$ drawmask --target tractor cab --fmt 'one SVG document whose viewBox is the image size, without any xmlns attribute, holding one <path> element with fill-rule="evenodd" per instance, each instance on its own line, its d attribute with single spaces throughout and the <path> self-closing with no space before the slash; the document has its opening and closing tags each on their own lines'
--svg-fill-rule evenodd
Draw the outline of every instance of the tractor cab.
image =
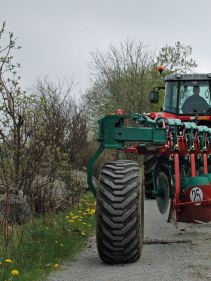
<svg viewBox="0 0 211 281">
<path fill-rule="evenodd" d="M 163 108 L 163 111 L 171 113 L 178 115 L 204 115 L 208 110 L 211 106 L 211 98 L 210 94 L 211 84 L 211 74 L 210 76 L 203 74 L 185 74 L 181 75 L 180 73 L 175 75 L 170 75 L 165 78 L 166 85 L 165 88 L 165 96 Z"/>
<path fill-rule="evenodd" d="M 211 116 L 211 74 L 175 74 L 169 75 L 165 78 L 165 94 L 163 106 L 162 115 L 170 117 L 172 115 L 173 118 L 177 117 L 183 120 L 187 119 L 188 121 L 193 116 Z M 158 101 L 158 92 L 154 91 L 150 93 L 150 102 L 156 102 L 156 97 Z"/>
</svg>

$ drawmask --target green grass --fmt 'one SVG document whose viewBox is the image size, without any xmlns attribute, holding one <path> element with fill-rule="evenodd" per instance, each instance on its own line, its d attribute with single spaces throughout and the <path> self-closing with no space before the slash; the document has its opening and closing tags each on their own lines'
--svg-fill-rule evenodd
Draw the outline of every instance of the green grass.
<svg viewBox="0 0 211 281">
<path fill-rule="evenodd" d="M 94 202 L 94 198 L 90 196 L 86 196 L 77 207 L 76 207 L 69 212 L 48 215 L 33 219 L 33 221 L 22 226 L 13 226 L 10 230 L 10 241 L 8 247 L 4 246 L 3 239 L 4 238 L 0 237 L 0 281 L 10 280 L 27 281 L 32 281 L 43 280 L 47 273 L 53 270 L 60 268 L 61 264 L 64 260 L 70 260 L 81 251 L 85 244 L 88 237 L 93 234 L 95 227 Z M 18 270 L 19 274 L 18 276 L 14 276 L 10 273 L 13 269 Z M 4 261 L 7 259 L 13 260 L 11 262 Z"/>
</svg>

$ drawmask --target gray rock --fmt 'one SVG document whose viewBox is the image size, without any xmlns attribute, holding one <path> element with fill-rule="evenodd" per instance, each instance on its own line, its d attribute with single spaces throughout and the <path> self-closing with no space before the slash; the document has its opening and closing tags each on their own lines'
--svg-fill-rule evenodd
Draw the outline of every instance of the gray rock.
<svg viewBox="0 0 211 281">
<path fill-rule="evenodd" d="M 16 223 L 21 224 L 25 223 L 31 219 L 32 217 L 32 213 L 28 203 L 25 197 L 24 198 L 22 192 L 17 193 L 19 194 L 9 194 L 7 199 L 7 194 L 1 195 L 0 196 L 0 220 L 5 219 L 10 223 Z"/>
<path fill-rule="evenodd" d="M 72 170 L 67 178 L 64 177 L 63 181 L 59 179 L 56 179 L 50 183 L 48 178 L 44 176 L 37 176 L 33 182 L 31 188 L 31 192 L 33 199 L 35 207 L 36 212 L 47 212 L 51 210 L 66 210 L 73 203 L 78 201 L 81 196 L 87 189 L 87 185 L 86 172 L 77 170 Z"/>
</svg>

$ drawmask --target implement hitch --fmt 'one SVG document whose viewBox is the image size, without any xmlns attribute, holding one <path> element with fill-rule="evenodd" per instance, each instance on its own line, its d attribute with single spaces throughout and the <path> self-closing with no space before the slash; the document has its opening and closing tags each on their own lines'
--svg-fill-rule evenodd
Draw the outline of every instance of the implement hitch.
<svg viewBox="0 0 211 281">
<path fill-rule="evenodd" d="M 105 149 L 116 149 L 131 152 L 139 152 L 139 150 L 143 149 L 145 144 L 147 143 L 149 147 L 161 146 L 165 144 L 167 135 L 167 132 L 165 128 L 158 128 L 155 121 L 150 119 L 144 115 L 138 114 L 131 115 L 110 115 L 103 118 L 99 120 L 99 136 L 98 141 L 100 144 L 97 150 L 93 155 L 89 161 L 87 167 L 88 175 L 88 186 L 90 191 L 96 196 L 96 187 L 93 181 L 93 168 L 97 160 Z M 139 125 L 142 125 L 142 127 L 127 127 L 126 121 L 132 121 Z M 125 143 L 130 142 L 141 142 L 141 144 L 137 144 L 136 146 L 130 147 Z M 143 125 L 146 126 L 148 127 L 143 127 Z"/>
</svg>

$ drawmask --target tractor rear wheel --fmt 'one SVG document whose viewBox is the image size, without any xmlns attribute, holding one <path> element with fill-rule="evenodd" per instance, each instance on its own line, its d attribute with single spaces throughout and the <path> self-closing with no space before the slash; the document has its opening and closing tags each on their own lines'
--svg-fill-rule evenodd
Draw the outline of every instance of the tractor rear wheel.
<svg viewBox="0 0 211 281">
<path fill-rule="evenodd" d="M 141 183 L 139 166 L 136 162 L 128 160 L 116 160 L 105 164 L 100 173 L 98 181 L 97 196 L 96 221 L 96 232 L 97 246 L 99 255 L 104 262 L 112 264 L 127 263 L 134 262 L 140 257 L 143 245 L 144 213 L 144 197 Z"/>
<path fill-rule="evenodd" d="M 145 194 L 145 198 L 148 199 L 155 199 L 156 197 L 153 193 L 154 188 L 153 183 L 153 171 L 158 170 L 163 172 L 167 175 L 168 179 L 170 175 L 169 168 L 169 161 L 167 158 L 163 157 L 157 157 L 153 155 L 145 155 L 144 158 L 144 178 Z"/>
<path fill-rule="evenodd" d="M 153 155 L 145 155 L 144 158 L 144 178 L 145 194 L 145 198 L 148 199 L 153 199 L 157 198 L 153 195 L 154 186 L 153 185 L 153 181 L 152 172 L 155 168 L 157 164 L 157 158 Z"/>
</svg>

